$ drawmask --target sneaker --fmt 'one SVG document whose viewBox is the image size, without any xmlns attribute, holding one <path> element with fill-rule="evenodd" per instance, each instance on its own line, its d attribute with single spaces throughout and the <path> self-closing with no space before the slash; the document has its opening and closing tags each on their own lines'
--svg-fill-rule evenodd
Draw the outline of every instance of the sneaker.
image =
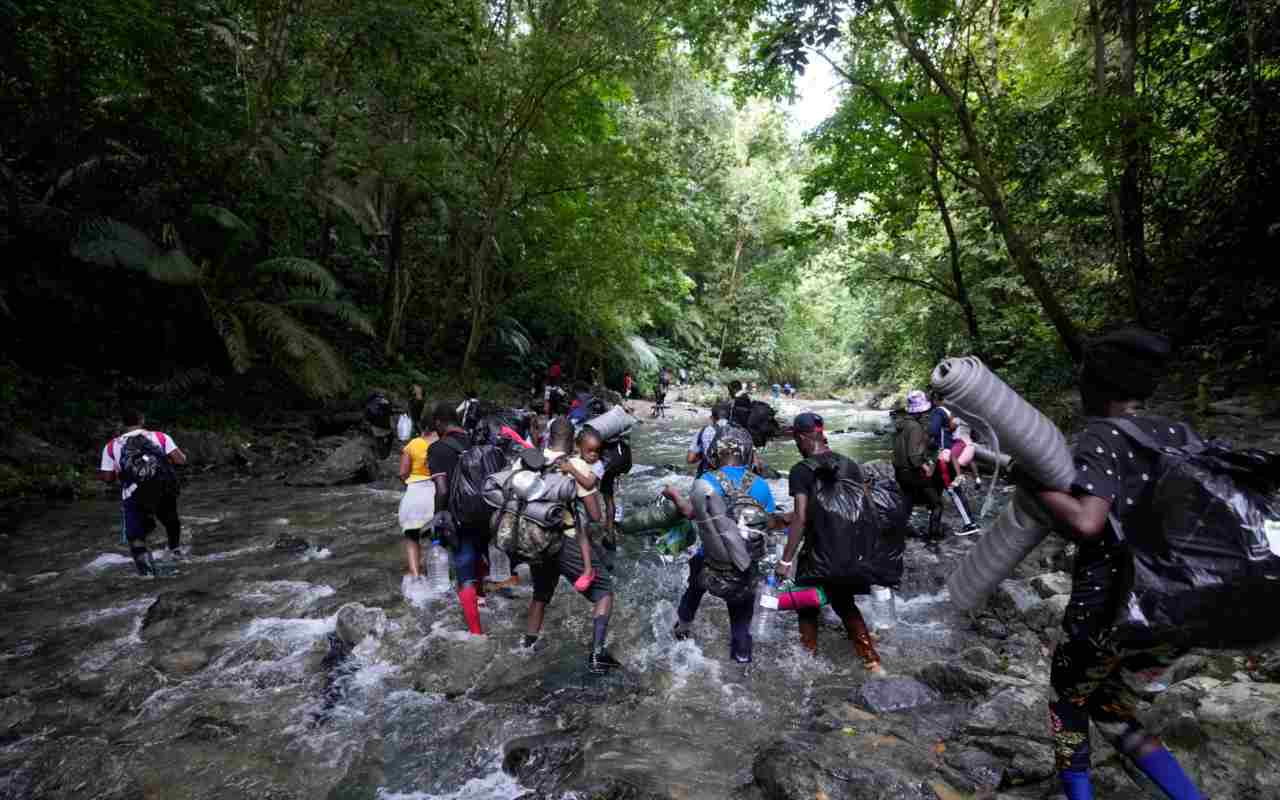
<svg viewBox="0 0 1280 800">
<path fill-rule="evenodd" d="M 888 676 L 887 671 L 883 668 L 879 662 L 877 662 L 865 666 L 866 671 L 871 678 L 884 678 Z"/>
<path fill-rule="evenodd" d="M 955 532 L 954 535 L 960 537 L 968 536 L 982 531 L 982 527 L 976 523 L 969 523 L 971 524 Z"/>
<path fill-rule="evenodd" d="M 611 669 L 619 668 L 623 665 L 615 659 L 606 649 L 601 648 L 590 653 L 587 661 L 588 671 L 594 674 L 605 674 Z"/>
<path fill-rule="evenodd" d="M 683 641 L 688 639 L 692 636 L 691 625 L 678 621 L 677 622 L 672 631 L 673 638 L 677 641 Z"/>
</svg>

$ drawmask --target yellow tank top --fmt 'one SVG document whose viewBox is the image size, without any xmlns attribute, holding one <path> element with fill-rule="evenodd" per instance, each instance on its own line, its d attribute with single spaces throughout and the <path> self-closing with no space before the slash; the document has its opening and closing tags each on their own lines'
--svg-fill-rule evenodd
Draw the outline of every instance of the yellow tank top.
<svg viewBox="0 0 1280 800">
<path fill-rule="evenodd" d="M 407 484 L 429 479 L 431 475 L 428 467 L 428 452 L 430 444 L 424 437 L 418 437 L 411 440 L 404 448 L 402 452 L 410 456 L 411 466 L 410 474 L 406 480 Z"/>
</svg>

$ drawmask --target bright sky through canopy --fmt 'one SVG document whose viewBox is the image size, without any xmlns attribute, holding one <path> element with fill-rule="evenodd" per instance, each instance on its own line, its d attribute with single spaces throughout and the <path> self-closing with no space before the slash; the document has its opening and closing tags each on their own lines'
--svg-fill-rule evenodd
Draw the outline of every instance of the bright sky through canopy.
<svg viewBox="0 0 1280 800">
<path fill-rule="evenodd" d="M 840 82 L 828 63 L 820 57 L 811 55 L 804 74 L 796 77 L 797 100 L 789 106 L 792 132 L 798 135 L 806 133 L 831 115 L 838 105 L 838 91 Z"/>
</svg>

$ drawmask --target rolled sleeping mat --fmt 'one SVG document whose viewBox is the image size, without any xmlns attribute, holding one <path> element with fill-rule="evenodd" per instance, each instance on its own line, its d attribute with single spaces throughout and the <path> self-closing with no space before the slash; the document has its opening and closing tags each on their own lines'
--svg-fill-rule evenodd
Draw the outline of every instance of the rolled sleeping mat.
<svg viewBox="0 0 1280 800">
<path fill-rule="evenodd" d="M 566 506 L 561 502 L 534 501 L 525 504 L 518 509 L 514 508 L 520 515 L 533 521 L 542 527 L 553 528 L 564 527 Z"/>
<path fill-rule="evenodd" d="M 952 602 L 962 610 L 973 611 L 982 606 L 1001 581 L 1009 577 L 1024 558 L 1045 539 L 1051 530 L 1052 520 L 1046 509 L 1031 495 L 1019 487 L 1010 503 L 948 578 L 947 585 Z"/>
<path fill-rule="evenodd" d="M 585 424 L 593 429 L 601 436 L 602 440 L 607 442 L 625 434 L 635 425 L 636 419 L 627 414 L 620 405 L 614 407 L 605 413 L 587 420 Z"/>
<path fill-rule="evenodd" d="M 649 530 L 666 530 L 679 521 L 682 517 L 681 512 L 667 497 L 660 497 L 656 503 L 635 508 L 623 517 L 618 526 L 624 533 L 637 533 Z"/>
<path fill-rule="evenodd" d="M 724 563 L 731 563 L 740 571 L 747 571 L 752 563 L 747 541 L 736 522 L 729 517 L 724 497 L 705 480 L 699 479 L 694 482 L 691 492 L 691 499 L 694 510 L 694 521 L 699 533 L 707 559 Z"/>
<path fill-rule="evenodd" d="M 519 469 L 501 471 L 488 476 L 483 486 L 482 495 L 487 505 L 496 508 L 502 508 L 509 488 L 514 496 L 526 501 L 548 501 L 562 503 L 568 503 L 576 497 L 577 488 L 575 479 L 571 476 L 559 473 L 545 474 L 532 470 Z"/>
<path fill-rule="evenodd" d="M 1007 453 L 994 451 L 982 445 L 976 443 L 972 443 L 974 450 L 974 457 L 976 461 L 992 466 L 997 467 L 1002 471 L 1007 470 L 1013 458 Z"/>
<path fill-rule="evenodd" d="M 991 427 L 998 438 L 997 445 L 1002 451 L 1006 451 L 1043 485 L 1065 491 L 1069 489 L 1075 473 L 1075 466 L 1064 436 L 1052 422 L 1022 398 L 975 357 L 944 359 L 932 372 L 931 385 L 945 396 L 947 404 L 956 408 L 971 421 L 983 421 Z"/>
</svg>

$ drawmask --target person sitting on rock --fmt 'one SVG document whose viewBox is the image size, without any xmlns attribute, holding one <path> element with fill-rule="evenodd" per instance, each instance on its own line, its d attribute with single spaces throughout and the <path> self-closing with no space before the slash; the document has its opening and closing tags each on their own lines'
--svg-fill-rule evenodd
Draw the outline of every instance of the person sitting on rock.
<svg viewBox="0 0 1280 800">
<path fill-rule="evenodd" d="M 1143 517 L 1152 515 L 1151 498 L 1156 454 L 1131 445 L 1107 418 L 1126 417 L 1139 425 L 1164 447 L 1186 444 L 1185 426 L 1141 413 L 1142 403 L 1153 394 L 1171 351 L 1163 335 L 1128 328 L 1102 337 L 1088 345 L 1079 384 L 1085 413 L 1090 417 L 1075 446 L 1076 477 L 1069 493 L 1028 485 L 1057 521 L 1059 530 L 1079 544 L 1073 567 L 1073 592 L 1062 624 L 1068 639 L 1057 645 L 1052 659 L 1050 712 L 1059 777 L 1068 800 L 1090 800 L 1094 797 L 1090 779 L 1090 720 L 1105 738 L 1173 800 L 1199 800 L 1202 796 L 1171 753 L 1137 719 L 1137 695 L 1124 676 L 1140 673 L 1149 686 L 1183 653 L 1168 646 L 1140 649 L 1123 648 L 1111 634 L 1130 558 L 1108 521 L 1114 516 L 1124 528 L 1141 529 Z"/>
</svg>

